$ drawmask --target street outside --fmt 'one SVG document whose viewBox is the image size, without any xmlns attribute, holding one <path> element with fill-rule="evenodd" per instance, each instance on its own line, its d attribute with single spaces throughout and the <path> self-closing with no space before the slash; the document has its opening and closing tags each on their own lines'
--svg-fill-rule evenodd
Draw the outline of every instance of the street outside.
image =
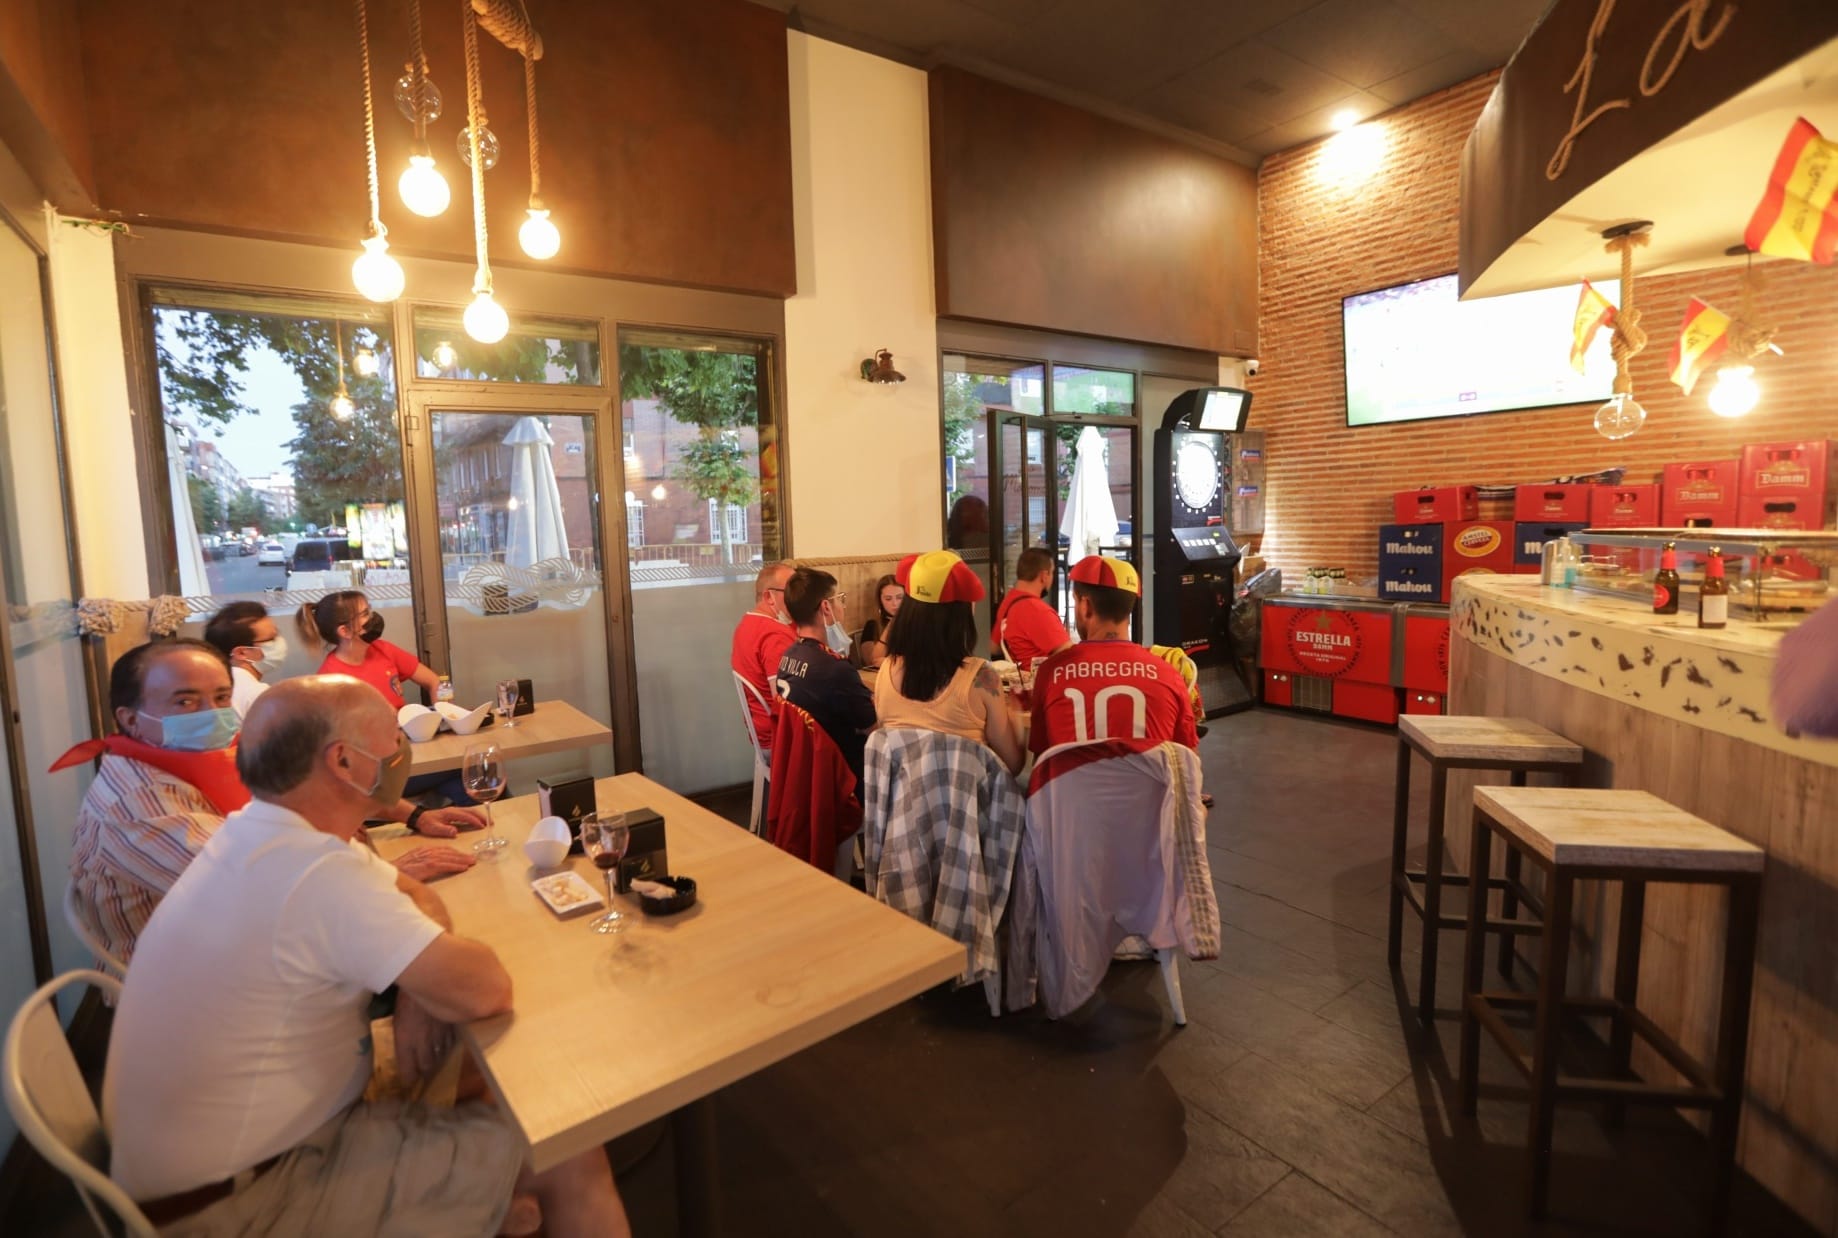
<svg viewBox="0 0 1838 1238">
<path fill-rule="evenodd" d="M 281 565 L 258 566 L 258 557 L 254 553 L 242 557 L 233 551 L 223 561 L 206 558 L 205 565 L 211 597 L 224 598 L 245 596 L 260 600 L 264 589 L 285 589 L 287 578 L 285 567 Z"/>
</svg>

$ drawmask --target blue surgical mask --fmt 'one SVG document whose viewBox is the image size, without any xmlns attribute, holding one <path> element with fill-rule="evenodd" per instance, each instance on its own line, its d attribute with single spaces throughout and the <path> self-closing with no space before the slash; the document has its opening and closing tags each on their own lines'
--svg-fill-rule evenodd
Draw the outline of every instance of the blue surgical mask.
<svg viewBox="0 0 1838 1238">
<path fill-rule="evenodd" d="M 851 639 L 841 623 L 832 622 L 825 627 L 825 637 L 826 643 L 831 650 L 839 655 L 846 656 L 851 648 Z"/>
<path fill-rule="evenodd" d="M 160 737 L 157 746 L 177 751 L 209 751 L 223 749 L 233 742 L 240 729 L 241 722 L 234 708 L 226 707 L 156 717 L 140 711 L 140 718 L 159 723 Z"/>
</svg>

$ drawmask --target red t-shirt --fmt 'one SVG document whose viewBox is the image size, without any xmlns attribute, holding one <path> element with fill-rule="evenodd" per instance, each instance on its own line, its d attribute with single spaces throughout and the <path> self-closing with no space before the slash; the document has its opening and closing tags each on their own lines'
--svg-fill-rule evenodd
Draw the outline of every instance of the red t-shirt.
<svg viewBox="0 0 1838 1238">
<path fill-rule="evenodd" d="M 420 664 L 417 656 L 385 640 L 379 640 L 369 644 L 362 664 L 354 665 L 340 658 L 335 651 L 329 652 L 319 668 L 319 673 L 344 675 L 359 679 L 374 686 L 390 703 L 393 708 L 399 709 L 406 703 L 401 690 L 402 683 L 408 680 Z"/>
<path fill-rule="evenodd" d="M 1050 605 L 1039 597 L 1018 587 L 1010 590 L 999 605 L 992 631 L 992 642 L 997 656 L 1007 656 L 1025 671 L 1034 659 L 1047 657 L 1070 640 L 1068 632 Z"/>
<path fill-rule="evenodd" d="M 1143 752 L 1169 741 L 1197 748 L 1198 737 L 1184 678 L 1169 665 L 1134 643 L 1121 640 L 1085 641 L 1052 657 L 1038 669 L 1034 685 L 1029 747 L 1037 755 L 1060 744 L 1105 741 L 1130 752 Z"/>
<path fill-rule="evenodd" d="M 768 703 L 775 695 L 771 681 L 777 674 L 781 658 L 797 638 L 792 626 L 751 610 L 743 616 L 734 633 L 731 652 L 731 668 L 757 689 Z M 772 719 L 770 713 L 749 697 L 748 705 L 762 748 L 771 749 Z"/>
</svg>

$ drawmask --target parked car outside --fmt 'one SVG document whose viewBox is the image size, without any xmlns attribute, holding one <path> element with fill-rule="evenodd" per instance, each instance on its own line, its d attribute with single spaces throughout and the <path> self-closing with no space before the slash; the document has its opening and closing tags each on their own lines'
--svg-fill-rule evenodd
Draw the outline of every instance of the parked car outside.
<svg viewBox="0 0 1838 1238">
<path fill-rule="evenodd" d="M 270 541 L 262 544 L 257 554 L 258 562 L 257 567 L 274 566 L 280 566 L 286 568 L 288 559 L 287 552 L 279 541 Z"/>
</svg>

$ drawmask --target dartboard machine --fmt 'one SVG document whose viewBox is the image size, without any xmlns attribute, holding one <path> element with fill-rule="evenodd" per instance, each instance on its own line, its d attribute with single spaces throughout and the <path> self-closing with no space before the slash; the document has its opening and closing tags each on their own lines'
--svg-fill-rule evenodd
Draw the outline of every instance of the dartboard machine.
<svg viewBox="0 0 1838 1238">
<path fill-rule="evenodd" d="M 1248 391 L 1216 387 L 1188 389 L 1171 403 L 1154 435 L 1154 644 L 1182 647 L 1199 668 L 1201 692 L 1210 716 L 1246 708 L 1254 699 L 1238 673 L 1229 623 L 1241 553 L 1230 531 L 1234 473 L 1231 436 L 1243 431 L 1252 398 Z"/>
</svg>

